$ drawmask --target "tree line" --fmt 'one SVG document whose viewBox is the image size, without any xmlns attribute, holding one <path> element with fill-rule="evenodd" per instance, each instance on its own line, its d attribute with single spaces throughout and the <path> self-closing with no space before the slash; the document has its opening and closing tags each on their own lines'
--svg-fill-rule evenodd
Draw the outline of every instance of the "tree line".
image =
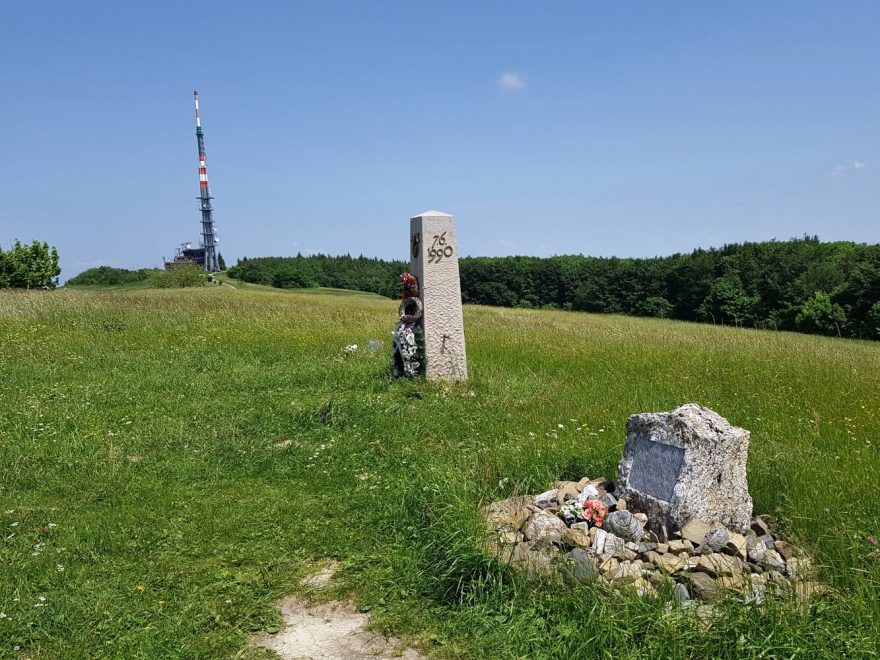
<svg viewBox="0 0 880 660">
<path fill-rule="evenodd" d="M 226 272 L 230 277 L 247 282 L 283 288 L 327 287 L 371 292 L 391 298 L 399 297 L 401 289 L 400 274 L 408 268 L 408 264 L 401 261 L 389 261 L 365 257 L 315 255 L 305 256 L 299 254 L 295 257 L 280 257 L 242 258 Z"/>
<path fill-rule="evenodd" d="M 880 246 L 843 242 L 822 242 L 816 236 L 789 240 L 736 244 L 655 258 L 609 258 L 575 255 L 548 257 L 476 257 L 459 259 L 463 302 L 498 306 L 560 309 L 654 317 L 848 337 L 880 339 Z M 283 288 L 322 286 L 367 291 L 393 298 L 400 296 L 400 274 L 409 266 L 404 262 L 351 256 L 301 256 L 242 259 L 228 271 L 231 278 Z"/>
<path fill-rule="evenodd" d="M 99 266 L 87 270 L 66 281 L 66 286 L 118 286 L 147 280 L 155 270 L 146 268 L 135 270 L 105 266 Z"/>
<path fill-rule="evenodd" d="M 210 282 L 214 282 L 214 278 L 198 265 L 192 264 L 180 266 L 171 270 L 166 270 L 151 268 L 132 270 L 107 266 L 102 266 L 91 268 L 68 280 L 65 286 L 121 286 L 142 283 L 145 288 L 180 288 L 204 286 Z"/>
</svg>

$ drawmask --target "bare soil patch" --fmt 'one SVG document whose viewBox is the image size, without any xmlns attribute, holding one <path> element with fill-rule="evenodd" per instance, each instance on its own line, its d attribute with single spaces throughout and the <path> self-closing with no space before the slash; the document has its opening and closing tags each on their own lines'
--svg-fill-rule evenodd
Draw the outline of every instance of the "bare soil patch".
<svg viewBox="0 0 880 660">
<path fill-rule="evenodd" d="M 405 660 L 425 660 L 424 656 L 414 650 L 404 648 L 398 640 L 368 630 L 369 624 L 369 615 L 356 610 L 353 604 L 335 601 L 311 606 L 299 596 L 288 596 L 278 603 L 285 625 L 278 633 L 264 635 L 254 640 L 253 645 L 269 649 L 285 660 L 355 660 L 367 658 L 401 658 Z M 332 578 L 337 567 L 334 563 L 300 581 L 305 586 L 316 590 L 326 587 Z"/>
</svg>

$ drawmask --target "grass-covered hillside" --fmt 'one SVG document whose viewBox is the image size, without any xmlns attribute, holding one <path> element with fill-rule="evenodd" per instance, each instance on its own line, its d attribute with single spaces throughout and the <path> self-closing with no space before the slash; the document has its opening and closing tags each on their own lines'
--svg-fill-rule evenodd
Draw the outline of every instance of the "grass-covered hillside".
<svg viewBox="0 0 880 660">
<path fill-rule="evenodd" d="M 298 579 L 327 557 L 340 560 L 342 584 L 330 596 L 349 597 L 371 613 L 375 624 L 438 656 L 455 658 L 870 657 L 878 655 L 880 608 L 880 344 L 607 315 L 466 307 L 465 320 L 472 380 L 462 385 L 391 381 L 388 376 L 388 339 L 396 319 L 396 302 L 366 295 L 224 288 L 0 293 L 0 657 L 91 658 L 251 657 L 247 636 L 279 625 L 273 602 L 299 588 Z M 483 554 L 479 503 L 517 493 L 538 492 L 558 478 L 615 477 L 628 414 L 670 409 L 686 401 L 704 404 L 752 432 L 749 479 L 757 513 L 772 513 L 782 531 L 812 554 L 831 593 L 804 606 L 726 604 L 710 629 L 668 602 L 603 591 L 602 587 L 527 581 Z M 383 352 L 342 355 L 344 345 L 383 339 Z"/>
</svg>

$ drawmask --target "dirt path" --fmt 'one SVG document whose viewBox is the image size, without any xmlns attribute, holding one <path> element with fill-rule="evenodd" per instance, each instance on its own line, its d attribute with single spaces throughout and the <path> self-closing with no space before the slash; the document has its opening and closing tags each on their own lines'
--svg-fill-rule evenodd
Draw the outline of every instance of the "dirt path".
<svg viewBox="0 0 880 660">
<path fill-rule="evenodd" d="M 288 596 L 278 603 L 285 625 L 278 633 L 264 635 L 254 640 L 252 644 L 272 650 L 285 660 L 357 660 L 369 658 L 401 658 L 405 660 L 426 660 L 424 656 L 414 650 L 402 648 L 398 640 L 369 631 L 369 615 L 357 611 L 353 604 L 336 601 L 310 606 L 297 596 Z M 335 567 L 331 566 L 307 577 L 301 583 L 308 588 L 318 590 L 326 587 L 332 579 Z"/>
</svg>

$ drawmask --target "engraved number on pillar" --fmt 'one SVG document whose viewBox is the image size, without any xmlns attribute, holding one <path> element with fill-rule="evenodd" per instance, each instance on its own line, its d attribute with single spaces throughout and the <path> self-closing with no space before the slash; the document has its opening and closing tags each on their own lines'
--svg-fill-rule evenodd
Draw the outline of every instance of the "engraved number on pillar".
<svg viewBox="0 0 880 660">
<path fill-rule="evenodd" d="M 453 256 L 454 251 L 451 245 L 447 245 L 446 240 L 446 232 L 441 233 L 443 234 L 434 235 L 430 249 L 428 251 L 428 263 L 438 263 L 444 258 L 448 258 Z"/>
</svg>

